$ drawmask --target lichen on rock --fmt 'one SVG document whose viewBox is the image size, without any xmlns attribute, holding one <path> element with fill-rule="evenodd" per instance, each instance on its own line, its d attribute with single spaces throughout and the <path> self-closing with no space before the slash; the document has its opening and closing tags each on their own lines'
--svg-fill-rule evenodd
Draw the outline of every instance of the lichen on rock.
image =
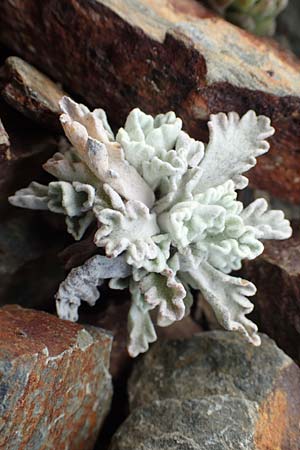
<svg viewBox="0 0 300 450">
<path fill-rule="evenodd" d="M 241 269 L 243 259 L 253 259 L 263 252 L 263 239 L 285 239 L 291 236 L 291 227 L 281 211 L 268 211 L 265 200 L 257 200 L 245 208 L 237 199 L 236 189 L 244 189 L 249 181 L 243 174 L 256 164 L 256 158 L 269 150 L 268 139 L 274 132 L 269 119 L 250 111 L 241 118 L 235 113 L 211 115 L 209 124 L 209 142 L 205 144 L 189 137 L 182 129 L 182 121 L 172 112 L 152 117 L 135 108 L 129 115 L 124 127 L 119 130 L 115 138 L 103 110 L 97 109 L 93 112 L 65 97 L 61 101 L 61 122 L 72 146 L 66 146 L 45 164 L 44 168 L 58 179 L 45 186 L 33 182 L 28 188 L 19 190 L 9 201 L 16 206 L 49 210 L 66 216 L 68 231 L 79 240 L 93 221 L 97 226 L 94 241 L 100 252 L 71 272 L 60 286 L 56 297 L 58 314 L 63 318 L 77 321 L 80 302 L 85 301 L 93 305 L 99 296 L 98 286 L 106 279 L 110 279 L 109 286 L 114 289 L 129 288 L 132 298 L 128 321 L 129 339 L 128 350 L 133 357 L 144 351 L 157 339 L 153 321 L 155 317 L 159 326 L 167 326 L 189 314 L 192 301 L 191 288 L 200 290 L 213 309 L 219 322 L 227 329 L 241 331 L 255 346 L 260 344 L 257 328 L 246 316 L 254 308 L 248 297 L 254 295 L 256 288 L 251 282 L 228 275 L 233 270 Z"/>
</svg>

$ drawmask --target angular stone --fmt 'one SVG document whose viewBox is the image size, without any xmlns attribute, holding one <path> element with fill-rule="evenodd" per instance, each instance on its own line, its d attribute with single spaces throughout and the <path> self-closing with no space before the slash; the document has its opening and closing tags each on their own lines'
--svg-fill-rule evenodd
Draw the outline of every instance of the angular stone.
<svg viewBox="0 0 300 450">
<path fill-rule="evenodd" d="M 43 163 L 58 150 L 58 138 L 54 136 L 45 130 L 37 128 L 36 124 L 8 106 L 4 101 L 0 99 L 0 115 L 6 130 L 10 138 L 10 147 L 5 151 L 0 153 L 0 211 L 7 209 L 8 205 L 7 197 L 12 194 L 18 189 L 27 185 L 33 180 L 43 182 L 50 179 L 41 167 Z"/>
<path fill-rule="evenodd" d="M 112 347 L 111 356 L 110 371 L 114 380 L 122 382 L 122 378 L 128 371 L 132 364 L 132 358 L 129 356 L 127 348 L 128 334 L 127 319 L 131 301 L 130 294 L 126 291 L 115 291 L 113 294 L 111 290 L 106 292 L 102 292 L 100 300 L 93 310 L 84 308 L 80 315 L 80 322 L 84 324 L 86 323 L 109 330 L 114 337 Z M 159 341 L 164 340 L 171 340 L 186 339 L 191 337 L 198 332 L 202 331 L 201 327 L 188 316 L 181 320 L 167 327 L 156 327 L 156 331 Z"/>
<path fill-rule="evenodd" d="M 136 365 L 130 380 L 129 389 L 129 400 L 132 408 L 152 401 L 167 398 L 185 399 L 190 398 L 199 398 L 209 395 L 219 395 L 226 394 L 234 396 L 242 396 L 252 401 L 263 401 L 276 386 L 282 382 L 282 378 L 287 377 L 288 372 L 297 374 L 298 382 L 300 382 L 300 371 L 290 358 L 281 351 L 272 340 L 262 335 L 262 345 L 256 348 L 248 343 L 235 332 L 213 331 L 198 334 L 189 340 L 179 341 L 173 341 L 166 343 L 155 343 L 152 348 Z M 264 376 L 261 380 L 262 367 Z M 170 378 L 174 380 L 170 384 Z"/>
<path fill-rule="evenodd" d="M 298 0 L 289 0 L 288 6 L 278 18 L 277 34 L 282 41 L 284 38 L 284 43 L 288 43 L 292 50 L 296 53 L 299 58 L 300 54 L 300 32 L 299 28 L 300 14 L 300 5 Z"/>
<path fill-rule="evenodd" d="M 24 309 L 13 304 L 0 309 L 0 399 L 0 447 L 4 449 L 30 449 L 34 450 L 68 448 L 75 450 L 92 450 L 100 427 L 109 409 L 112 393 L 111 378 L 108 372 L 111 337 L 102 330 L 91 327 L 88 331 L 79 325 L 66 322 L 46 313 Z"/>
<path fill-rule="evenodd" d="M 257 416 L 257 408 L 256 403 L 243 399 L 227 396 L 220 396 L 216 395 L 203 399 L 195 399 L 183 400 L 170 399 L 162 401 L 156 401 L 141 408 L 136 408 L 114 436 L 110 450 L 236 450 L 255 449 L 255 437 L 253 432 Z"/>
<path fill-rule="evenodd" d="M 127 319 L 130 303 L 128 293 L 114 294 L 110 291 L 101 294 L 99 305 L 95 306 L 95 310 L 85 309 L 80 316 L 80 321 L 85 324 L 87 323 L 107 330 L 112 334 L 113 338 L 110 366 L 110 372 L 115 380 L 120 380 L 131 364 L 132 360 L 129 355 L 127 349 Z"/>
<path fill-rule="evenodd" d="M 271 117 L 277 135 L 271 140 L 272 150 L 259 161 L 257 167 L 250 174 L 252 184 L 281 198 L 300 203 L 299 151 L 300 126 L 300 63 L 268 41 L 257 38 L 215 16 L 194 0 L 163 0 L 159 2 L 151 0 L 134 0 L 109 2 L 105 0 L 70 0 L 39 2 L 27 0 L 26 8 L 21 0 L 11 2 L 0 2 L 0 40 L 55 79 L 63 83 L 70 91 L 80 95 L 92 106 L 103 107 L 114 124 L 120 125 L 130 110 L 137 106 L 152 114 L 173 109 L 182 117 L 186 128 L 194 137 L 207 138 L 206 122 L 210 113 L 236 111 L 241 114 L 251 109 Z M 88 40 L 82 38 L 88 29 Z"/>
<path fill-rule="evenodd" d="M 185 316 L 182 320 L 174 322 L 173 324 L 167 327 L 157 327 L 156 330 L 158 337 L 158 341 L 163 339 L 168 340 L 180 340 L 189 339 L 196 334 L 203 330 L 200 325 L 193 320 L 191 316 Z"/>
<path fill-rule="evenodd" d="M 198 334 L 189 340 L 164 342 L 155 344 L 146 355 L 137 362 L 129 383 L 129 397 L 132 414 L 117 433 L 112 450 L 160 449 L 160 438 L 164 439 L 168 433 L 178 433 L 181 438 L 191 438 L 202 449 L 205 441 L 215 443 L 213 449 L 231 449 L 248 448 L 252 450 L 297 450 L 300 436 L 300 370 L 292 360 L 279 349 L 271 339 L 262 334 L 262 346 L 258 348 L 252 346 L 241 338 L 238 334 L 221 331 L 212 331 Z M 207 425 L 200 429 L 196 428 L 200 415 L 194 422 L 191 418 L 193 412 L 187 412 L 190 407 L 184 407 L 186 401 L 206 400 L 206 409 Z M 220 408 L 220 417 L 215 419 L 217 423 L 222 423 L 224 433 L 217 440 L 211 427 L 208 411 L 217 415 Z M 245 426 L 241 426 L 235 438 L 231 434 L 231 428 L 235 422 L 236 410 L 239 416 L 247 417 Z M 155 437 L 157 443 L 142 446 L 138 430 L 140 422 L 144 422 L 145 432 L 141 431 L 145 443 Z M 237 441 L 244 443 L 246 438 L 250 439 L 248 447 L 239 447 Z M 168 412 L 163 420 L 162 404 Z M 189 424 L 190 431 L 182 425 L 186 419 Z M 172 407 L 172 402 L 177 402 L 177 407 Z M 131 439 L 132 447 L 128 447 Z M 222 414 L 223 402 L 225 406 Z"/>
<path fill-rule="evenodd" d="M 56 131 L 61 131 L 61 126 L 59 120 L 60 110 L 58 102 L 65 93 L 61 88 L 46 76 L 40 72 L 35 68 L 20 58 L 16 57 L 8 57 L 0 72 L 0 77 L 2 88 L 0 92 L 2 96 L 8 103 L 26 116 L 47 127 Z"/>
<path fill-rule="evenodd" d="M 299 288 L 300 284 L 300 222 L 294 222 L 293 227 L 293 236 L 289 240 L 283 241 L 266 241 L 264 253 L 258 258 L 252 261 L 247 261 L 243 264 L 242 275 L 254 283 L 257 288 L 257 293 L 253 300 L 255 306 L 252 318 L 258 326 L 260 330 L 267 333 L 277 342 L 279 346 L 300 364 L 300 292 Z"/>
<path fill-rule="evenodd" d="M 2 123 L 1 118 L 0 120 L 0 159 L 7 157 L 8 152 L 10 144 L 8 135 Z"/>
<path fill-rule="evenodd" d="M 68 241 L 67 233 L 59 233 L 47 224 L 40 212 L 27 212 L 16 208 L 6 218 L 2 218 L 0 225 L 0 305 L 11 303 L 17 303 L 23 306 L 47 310 L 53 310 L 55 306 L 54 295 L 60 282 L 64 279 L 66 274 L 57 256 L 58 252 L 62 250 Z"/>
</svg>

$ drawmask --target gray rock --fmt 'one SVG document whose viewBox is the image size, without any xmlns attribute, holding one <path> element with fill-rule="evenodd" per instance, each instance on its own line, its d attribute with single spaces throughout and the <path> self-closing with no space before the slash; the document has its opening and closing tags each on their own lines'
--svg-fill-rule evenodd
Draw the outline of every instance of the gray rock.
<svg viewBox="0 0 300 450">
<path fill-rule="evenodd" d="M 220 331 L 213 331 L 199 334 L 188 340 L 180 341 L 157 342 L 147 354 L 137 362 L 129 383 L 129 394 L 131 414 L 118 431 L 112 441 L 111 450 L 262 450 L 299 450 L 300 428 L 300 370 L 292 360 L 279 349 L 273 341 L 266 336 L 262 336 L 262 344 L 259 349 L 242 340 L 239 334 Z"/>
<path fill-rule="evenodd" d="M 203 399 L 184 400 L 184 401 L 172 399 L 161 401 L 156 401 L 141 408 L 135 409 L 129 418 L 122 426 L 114 437 L 111 450 L 184 450 L 242 450 L 254 448 L 254 425 L 257 419 L 258 408 L 256 403 L 230 396 L 213 396 Z"/>
<path fill-rule="evenodd" d="M 300 31 L 299 27 L 300 13 L 300 5 L 299 0 L 289 0 L 288 7 L 284 11 L 279 17 L 278 24 L 278 35 L 281 40 L 286 40 L 289 47 L 295 52 L 297 56 L 300 56 Z M 282 42 L 285 44 L 285 41 Z"/>
<path fill-rule="evenodd" d="M 242 277 L 247 277 L 257 286 L 257 293 L 254 300 L 255 306 L 252 317 L 259 328 L 275 340 L 281 348 L 300 365 L 300 292 L 299 288 L 300 284 L 300 221 L 293 221 L 293 236 L 279 245 L 273 239 L 264 243 L 264 252 L 255 260 L 245 262 L 240 273 Z"/>
<path fill-rule="evenodd" d="M 59 233 L 42 219 L 42 215 L 35 212 L 28 212 L 15 208 L 8 217 L 1 221 L 0 226 L 0 305 L 11 303 L 17 303 L 27 307 L 39 308 L 45 310 L 54 309 L 54 295 L 60 282 L 65 278 L 65 272 L 57 255 L 63 248 L 66 242 L 66 233 Z"/>
<path fill-rule="evenodd" d="M 227 395 L 243 397 L 249 400 L 259 402 L 266 398 L 284 372 L 290 368 L 298 372 L 296 367 L 292 360 L 279 349 L 274 342 L 266 336 L 262 336 L 262 347 L 255 347 L 251 345 L 235 333 L 220 331 L 212 331 L 198 334 L 189 340 L 164 343 L 157 343 L 136 366 L 129 383 L 129 392 L 131 408 L 143 405 L 154 400 L 159 400 L 168 398 L 185 399 L 201 398 L 210 395 Z M 298 377 L 300 384 L 300 373 Z"/>
</svg>

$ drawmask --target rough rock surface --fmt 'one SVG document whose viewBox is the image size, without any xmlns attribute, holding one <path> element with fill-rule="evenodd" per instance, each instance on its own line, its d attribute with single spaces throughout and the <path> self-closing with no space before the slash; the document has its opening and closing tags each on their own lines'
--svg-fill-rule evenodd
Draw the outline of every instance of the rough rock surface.
<svg viewBox="0 0 300 450">
<path fill-rule="evenodd" d="M 108 372 L 111 337 L 102 330 L 91 327 L 88 331 L 81 326 L 63 321 L 45 313 L 26 309 L 13 305 L 0 309 L 0 428 L 0 448 L 24 450 L 57 449 L 87 450 L 92 449 L 100 427 L 108 411 L 112 392 L 111 379 Z"/>
<path fill-rule="evenodd" d="M 101 292 L 101 296 L 99 301 L 94 308 L 87 307 L 83 309 L 79 318 L 83 325 L 87 323 L 108 330 L 113 336 L 110 366 L 110 372 L 115 380 L 122 377 L 132 361 L 127 350 L 127 317 L 130 304 L 129 296 L 123 293 L 120 295 L 113 295 L 110 291 L 105 292 Z"/>
<path fill-rule="evenodd" d="M 202 399 L 179 400 L 171 399 L 160 401 L 156 401 L 142 408 L 136 409 L 122 427 L 124 432 L 117 432 L 111 450 L 242 450 L 254 448 L 253 427 L 254 429 L 257 413 L 257 407 L 255 403 L 247 400 L 223 395 L 225 396 L 213 396 Z"/>
<path fill-rule="evenodd" d="M 120 125 L 131 108 L 138 106 L 151 114 L 173 109 L 182 117 L 189 132 L 203 139 L 207 136 L 206 122 L 210 113 L 234 110 L 241 114 L 252 108 L 258 113 L 270 116 L 277 132 L 272 141 L 272 148 L 268 155 L 264 156 L 250 175 L 253 186 L 270 191 L 273 195 L 300 203 L 299 153 L 300 126 L 300 64 L 268 41 L 261 40 L 211 14 L 197 0 L 113 0 L 49 0 L 42 2 L 17 0 L 13 2 L 0 2 L 0 40 L 56 80 L 62 82 L 70 91 L 80 95 L 91 105 L 105 108 L 111 120 Z M 88 29 L 88 40 L 82 38 Z"/>
<path fill-rule="evenodd" d="M 191 449 L 236 450 L 240 449 L 255 450 L 298 450 L 300 433 L 300 371 L 296 364 L 277 347 L 273 341 L 266 336 L 262 336 L 262 346 L 257 348 L 250 345 L 237 334 L 220 331 L 199 333 L 190 340 L 169 342 L 155 344 L 145 357 L 141 358 L 134 369 L 129 386 L 129 394 L 132 413 L 114 436 L 111 450 L 128 450 Z"/>
<path fill-rule="evenodd" d="M 59 233 L 46 222 L 41 215 L 35 212 L 25 212 L 17 209 L 0 221 L 0 305 L 11 303 L 17 303 L 23 306 L 37 308 L 45 310 L 53 310 L 55 305 L 54 298 L 58 286 L 65 276 L 65 272 L 56 254 L 66 245 L 66 233 Z"/>
<path fill-rule="evenodd" d="M 288 46 L 300 57 L 300 32 L 299 28 L 300 14 L 300 5 L 298 0 L 289 0 L 287 8 L 283 12 L 279 17 L 278 22 L 278 35 L 280 40 L 284 39 L 284 41 L 287 41 Z"/>
<path fill-rule="evenodd" d="M 47 180 L 47 175 L 42 168 L 43 163 L 58 150 L 58 139 L 47 131 L 38 129 L 36 124 L 8 106 L 0 98 L 0 115 L 10 140 L 10 147 L 5 151 L 0 153 L 0 211 L 7 209 L 8 205 L 7 197 L 13 194 L 16 190 L 29 184 L 33 179 L 40 182 Z"/>
<path fill-rule="evenodd" d="M 130 294 L 126 291 L 116 291 L 113 296 L 111 290 L 102 292 L 99 302 L 92 309 L 89 307 L 84 308 L 80 315 L 80 320 L 83 324 L 87 323 L 95 326 L 103 328 L 111 332 L 114 338 L 112 345 L 110 371 L 114 379 L 122 382 L 122 378 L 126 372 L 132 365 L 132 358 L 128 355 L 127 344 L 128 335 L 127 324 L 127 317 L 131 302 Z M 171 340 L 188 339 L 198 332 L 202 331 L 200 325 L 193 321 L 191 317 L 187 316 L 183 320 L 176 322 L 170 326 L 166 327 L 156 327 L 156 331 L 158 336 L 158 340 Z"/>
<path fill-rule="evenodd" d="M 296 221 L 293 225 L 293 236 L 288 240 L 280 242 L 270 241 L 265 243 L 265 250 L 263 254 L 255 260 L 246 262 L 243 266 L 242 275 L 253 282 L 257 287 L 257 293 L 253 300 L 255 306 L 252 318 L 258 325 L 261 330 L 269 334 L 280 346 L 286 352 L 300 364 L 300 249 L 300 223 Z"/>
<path fill-rule="evenodd" d="M 61 126 L 58 119 L 60 114 L 59 101 L 65 93 L 60 87 L 47 77 L 32 66 L 21 59 L 17 57 L 9 57 L 0 71 L 0 77 L 1 95 L 8 103 L 26 116 L 55 131 L 61 131 Z"/>
<path fill-rule="evenodd" d="M 9 144 L 10 146 L 8 135 L 2 123 L 1 118 L 0 120 L 0 159 L 1 159 L 5 158 L 9 149 Z"/>
</svg>

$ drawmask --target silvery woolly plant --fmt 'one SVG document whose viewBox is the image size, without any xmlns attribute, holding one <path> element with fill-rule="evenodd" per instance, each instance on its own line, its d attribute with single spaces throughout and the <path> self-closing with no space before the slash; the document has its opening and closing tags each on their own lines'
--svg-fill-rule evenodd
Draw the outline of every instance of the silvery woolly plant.
<svg viewBox="0 0 300 450">
<path fill-rule="evenodd" d="M 225 18 L 247 30 L 259 35 L 271 36 L 275 33 L 277 16 L 285 9 L 288 3 L 288 0 L 208 0 L 209 5 L 225 17 Z"/>
<path fill-rule="evenodd" d="M 188 314 L 193 301 L 191 289 L 200 290 L 213 309 L 218 320 L 225 329 L 241 331 L 252 344 L 260 345 L 257 327 L 246 316 L 254 307 L 247 297 L 255 295 L 255 286 L 248 281 L 228 275 L 231 271 L 240 269 L 242 259 L 253 259 L 263 252 L 263 239 L 285 239 L 291 236 L 291 227 L 281 211 L 268 211 L 266 200 L 258 199 L 245 208 L 237 199 L 236 189 L 244 189 L 249 182 L 243 174 L 256 164 L 256 158 L 269 150 L 266 139 L 275 133 L 268 118 L 250 111 L 241 118 L 235 113 L 212 115 L 209 122 L 209 141 L 207 145 L 190 137 L 182 128 L 182 122 L 173 111 L 153 117 L 135 108 L 128 116 L 124 127 L 114 136 L 102 109 L 92 111 L 64 96 L 61 102 L 61 123 L 71 144 L 46 162 L 43 168 L 57 179 L 46 186 L 33 182 L 27 188 L 19 190 L 9 201 L 14 205 L 27 208 L 48 210 L 65 215 L 68 230 L 76 240 L 80 240 L 92 221 L 98 223 L 94 241 L 100 252 L 89 259 L 81 266 L 73 269 L 61 284 L 56 296 L 58 314 L 61 318 L 76 321 L 81 300 L 93 306 L 99 297 L 98 287 L 108 278 L 111 289 L 129 288 L 132 300 L 128 318 L 128 351 L 133 358 L 144 351 L 157 339 L 153 319 L 162 328 L 182 319 Z"/>
</svg>

